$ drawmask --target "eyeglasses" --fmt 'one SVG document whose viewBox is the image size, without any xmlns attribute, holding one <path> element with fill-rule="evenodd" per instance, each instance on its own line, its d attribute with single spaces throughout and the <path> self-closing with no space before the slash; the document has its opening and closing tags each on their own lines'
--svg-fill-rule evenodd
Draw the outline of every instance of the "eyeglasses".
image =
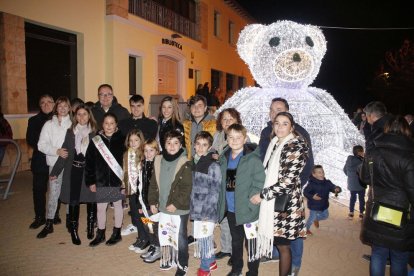
<svg viewBox="0 0 414 276">
<path fill-rule="evenodd" d="M 97 95 L 99 95 L 99 97 L 111 97 L 114 95 L 110 93 L 101 93 Z"/>
</svg>

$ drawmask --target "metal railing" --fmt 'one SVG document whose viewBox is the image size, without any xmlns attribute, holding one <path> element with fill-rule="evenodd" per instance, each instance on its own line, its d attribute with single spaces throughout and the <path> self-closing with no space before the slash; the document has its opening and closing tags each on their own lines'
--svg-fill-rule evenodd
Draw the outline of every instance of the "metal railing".
<svg viewBox="0 0 414 276">
<path fill-rule="evenodd" d="M 0 139 L 0 142 L 7 142 L 12 144 L 16 147 L 17 151 L 17 156 L 11 173 L 10 178 L 6 179 L 0 179 L 0 183 L 8 182 L 6 183 L 8 183 L 5 190 L 3 197 L 3 200 L 6 200 L 10 191 L 11 186 L 13 182 L 17 169 L 21 159 L 21 151 L 19 145 L 14 140 L 10 139 Z"/>
<path fill-rule="evenodd" d="M 200 33 L 198 24 L 159 4 L 151 0 L 129 0 L 129 13 L 133 14 L 142 18 L 146 20 L 184 35 L 190 38 L 195 40 L 200 41 Z"/>
</svg>

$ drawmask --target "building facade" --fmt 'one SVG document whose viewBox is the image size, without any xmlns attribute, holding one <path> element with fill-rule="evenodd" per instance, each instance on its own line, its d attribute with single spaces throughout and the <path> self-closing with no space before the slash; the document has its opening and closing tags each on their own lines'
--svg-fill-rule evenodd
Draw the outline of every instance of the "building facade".
<svg viewBox="0 0 414 276">
<path fill-rule="evenodd" d="M 64 95 L 70 98 L 78 97 L 86 101 L 97 101 L 97 87 L 103 83 L 112 84 L 117 101 L 128 108 L 129 95 L 140 94 L 145 98 L 147 111 L 150 115 L 157 116 L 150 104 L 156 104 L 152 99 L 152 95 L 169 94 L 176 95 L 182 103 L 195 93 L 198 84 L 209 82 L 211 88 L 220 87 L 223 95 L 254 83 L 247 67 L 237 54 L 236 45 L 239 31 L 254 20 L 233 0 L 80 0 L 69 1 L 57 0 L 6 0 L 0 2 L 0 67 L 1 109 L 12 126 L 15 138 L 20 143 L 23 154 L 21 169 L 28 169 L 30 151 L 24 141 L 28 118 L 38 111 L 38 99 L 40 95 L 47 93 L 55 97 Z M 2 166 L 3 172 L 12 158 L 6 156 Z M 13 155 L 11 148 L 8 155 Z"/>
</svg>

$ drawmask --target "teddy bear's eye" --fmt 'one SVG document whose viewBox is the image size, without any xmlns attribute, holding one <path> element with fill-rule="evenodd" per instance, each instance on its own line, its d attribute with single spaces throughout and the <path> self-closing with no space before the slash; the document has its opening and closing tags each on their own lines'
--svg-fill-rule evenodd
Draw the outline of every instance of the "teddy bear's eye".
<svg viewBox="0 0 414 276">
<path fill-rule="evenodd" d="M 312 39 L 310 38 L 312 37 L 307 36 L 305 40 L 307 44 L 311 47 L 315 46 L 314 45 L 314 43 Z"/>
<path fill-rule="evenodd" d="M 274 37 L 270 39 L 269 44 L 271 47 L 275 47 L 279 45 L 280 41 L 280 38 L 278 37 Z"/>
</svg>

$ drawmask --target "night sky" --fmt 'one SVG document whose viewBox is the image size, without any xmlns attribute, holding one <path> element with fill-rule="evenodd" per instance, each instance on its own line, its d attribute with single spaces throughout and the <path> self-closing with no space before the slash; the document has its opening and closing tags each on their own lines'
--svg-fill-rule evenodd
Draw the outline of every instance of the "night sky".
<svg viewBox="0 0 414 276">
<path fill-rule="evenodd" d="M 331 93 L 347 113 L 351 114 L 358 106 L 363 106 L 371 100 L 380 100 L 376 94 L 372 93 L 370 88 L 375 74 L 384 58 L 386 50 L 400 49 L 405 37 L 414 42 L 414 11 L 400 1 L 327 1 L 323 4 L 319 1 L 284 1 L 258 0 L 237 0 L 240 4 L 258 23 L 269 24 L 278 20 L 291 20 L 299 23 L 316 25 L 321 27 L 327 41 L 327 52 L 325 56 L 318 76 L 312 85 L 326 90 Z M 389 110 L 395 113 L 402 112 L 414 112 L 414 107 L 410 104 L 389 105 Z M 377 30 L 353 30 L 324 28 L 323 26 L 357 28 L 373 28 Z M 408 30 L 380 30 L 377 28 L 406 28 L 412 27 Z M 410 95 L 403 97 L 410 97 L 410 101 L 400 101 L 409 103 L 414 100 L 414 90 Z"/>
</svg>

